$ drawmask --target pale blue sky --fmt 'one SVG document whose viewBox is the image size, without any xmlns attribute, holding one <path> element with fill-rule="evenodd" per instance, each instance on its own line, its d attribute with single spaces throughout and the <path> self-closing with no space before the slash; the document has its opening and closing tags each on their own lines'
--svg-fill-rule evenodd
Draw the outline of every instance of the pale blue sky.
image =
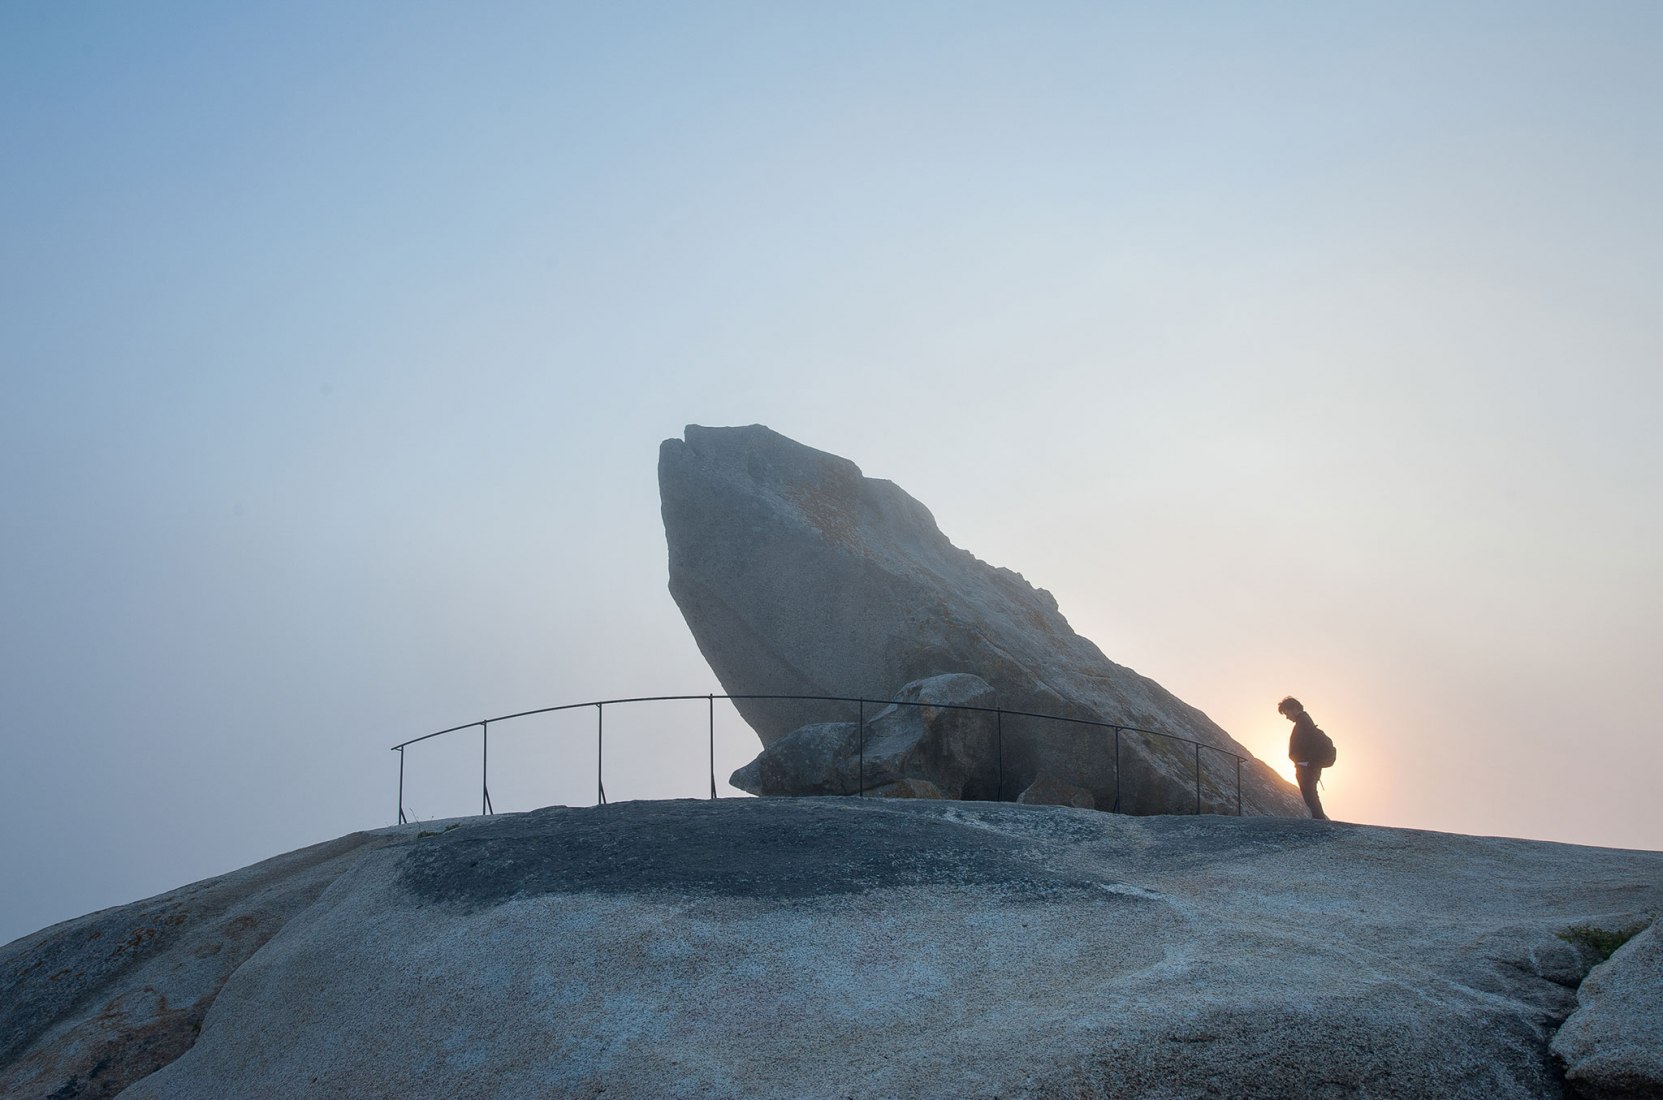
<svg viewBox="0 0 1663 1100">
<path fill-rule="evenodd" d="M 0 939 L 392 818 L 397 740 L 492 713 L 619 694 L 717 690 L 666 591 L 655 448 L 687 423 L 762 423 L 894 480 L 927 504 L 954 542 L 1055 592 L 1074 627 L 1280 764 L 1287 730 L 1273 703 L 1295 691 L 1342 744 L 1326 801 L 1348 820 L 1658 849 L 1659 738 L 1663 446 L 1654 423 L 1663 385 L 1663 7 L 1650 3 L 808 4 L 16 3 L 0 6 L 0 623 Z M 593 796 L 587 725 L 493 734 L 493 792 L 502 810 Z M 703 733 L 698 709 L 688 719 L 608 718 L 612 797 L 701 793 Z M 428 818 L 475 810 L 473 744 L 411 756 L 411 809 Z M 736 727 L 722 732 L 723 775 L 756 747 Z"/>
</svg>

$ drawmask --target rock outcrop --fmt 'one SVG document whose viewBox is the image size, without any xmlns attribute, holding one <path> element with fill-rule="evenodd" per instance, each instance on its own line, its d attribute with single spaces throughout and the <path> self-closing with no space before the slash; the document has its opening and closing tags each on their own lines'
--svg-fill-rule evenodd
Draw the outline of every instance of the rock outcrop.
<svg viewBox="0 0 1663 1100">
<path fill-rule="evenodd" d="M 975 1098 L 1164 1097 L 1564 1098 L 1567 1087 L 1549 1046 L 1592 959 L 1558 934 L 1577 924 L 1627 928 L 1663 907 L 1663 855 L 1264 817 L 1136 817 L 1013 803 L 805 798 L 613 804 L 390 829 L 346 839 L 162 897 L 59 925 L 0 948 L 1 1093 L 20 1098 L 120 1095 L 125 1100 L 424 1096 L 519 1097 Z M 1643 1096 L 1663 1095 L 1652 1016 L 1640 1008 L 1583 1020 L 1606 1076 Z M 186 1013 L 164 1043 L 113 1022 L 140 1001 Z M 1599 973 L 1614 975 L 1649 947 L 1638 938 Z M 1594 1004 L 1621 991 L 1609 977 Z"/>
<path fill-rule="evenodd" d="M 330 883 L 368 850 L 390 842 L 392 836 L 361 833 L 300 850 L 145 901 L 101 911 L 48 928 L 0 949 L 0 1097 L 108 1098 L 171 1062 L 194 1044 L 212 1004 L 231 975 L 261 949 L 294 915 L 310 907 Z M 230 1089 L 224 1095 L 257 1095 Z"/>
<path fill-rule="evenodd" d="M 927 509 L 891 482 L 867 478 L 847 459 L 807 447 L 762 427 L 690 428 L 660 447 L 659 478 L 668 549 L 670 588 L 705 658 L 731 695 L 809 695 L 891 700 L 908 684 L 954 674 L 985 680 L 999 708 L 1161 731 L 1208 747 L 1130 731 L 1120 734 L 1118 760 L 1113 731 L 1033 717 L 1006 719 L 997 739 L 1003 765 L 985 756 L 970 772 L 999 775 L 993 798 L 1035 801 L 1066 788 L 1069 800 L 1132 813 L 1237 812 L 1237 756 L 1249 758 L 1239 771 L 1243 813 L 1303 816 L 1306 811 L 1294 788 L 1200 712 L 1147 678 L 1116 664 L 1070 628 L 1049 593 L 952 545 Z M 841 767 L 856 709 L 847 704 L 740 698 L 735 704 L 762 741 L 764 758 L 734 778 L 742 786 L 763 774 L 800 776 L 795 794 L 848 788 Z M 775 769 L 766 756 L 787 737 L 791 767 Z M 814 776 L 800 771 L 812 759 L 833 769 Z M 943 790 L 953 783 L 918 774 L 915 780 Z M 910 785 L 894 783 L 885 793 L 906 793 Z"/>
<path fill-rule="evenodd" d="M 1553 1038 L 1552 1051 L 1566 1064 L 1568 1081 L 1583 1100 L 1624 1100 L 1663 1096 L 1663 927 L 1653 922 L 1592 971 L 1578 989 L 1578 1007 Z"/>
</svg>

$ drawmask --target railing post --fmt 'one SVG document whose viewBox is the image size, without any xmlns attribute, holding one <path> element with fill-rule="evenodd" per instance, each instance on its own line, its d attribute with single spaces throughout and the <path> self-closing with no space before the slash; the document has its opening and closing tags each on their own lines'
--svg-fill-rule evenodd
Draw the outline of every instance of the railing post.
<svg viewBox="0 0 1663 1100">
<path fill-rule="evenodd" d="M 1241 775 L 1242 757 L 1236 756 L 1236 783 L 1237 805 L 1238 817 L 1243 815 Z"/>
<path fill-rule="evenodd" d="M 488 720 L 482 720 L 480 724 L 482 732 L 482 816 L 493 813 L 488 787 Z"/>
<path fill-rule="evenodd" d="M 996 786 L 996 800 L 1002 801 L 1003 759 L 1002 709 L 997 709 L 996 714 L 997 775 Z"/>
<path fill-rule="evenodd" d="M 859 759 L 858 770 L 858 784 L 857 789 L 860 797 L 864 797 L 864 698 L 859 703 L 857 722 L 857 739 Z"/>
<path fill-rule="evenodd" d="M 604 704 L 597 701 L 597 805 L 606 805 L 606 800 L 603 779 L 603 744 Z"/>
<path fill-rule="evenodd" d="M 709 744 L 710 776 L 710 798 L 714 801 L 717 797 L 716 782 L 714 770 L 714 697 L 713 693 L 708 696 L 709 716 Z"/>
<path fill-rule="evenodd" d="M 398 824 L 407 824 L 403 807 L 402 798 L 404 780 L 405 746 L 398 746 L 397 750 L 400 758 L 399 769 L 398 808 Z"/>
<path fill-rule="evenodd" d="M 1121 812 L 1122 795 L 1121 776 L 1121 728 L 1117 726 L 1114 729 L 1115 761 L 1115 785 L 1114 812 Z"/>
<path fill-rule="evenodd" d="M 1195 746 L 1196 805 L 1195 814 L 1200 815 L 1201 811 L 1201 745 L 1198 741 Z"/>
</svg>

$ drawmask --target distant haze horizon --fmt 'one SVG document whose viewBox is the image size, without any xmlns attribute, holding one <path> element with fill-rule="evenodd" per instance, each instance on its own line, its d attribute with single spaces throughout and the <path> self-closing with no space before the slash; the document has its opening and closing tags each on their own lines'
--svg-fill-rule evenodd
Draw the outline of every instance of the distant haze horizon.
<svg viewBox="0 0 1663 1100">
<path fill-rule="evenodd" d="M 152 4 L 0 5 L 0 362 L 8 386 L 0 410 L 0 940 L 395 818 L 398 741 L 493 714 L 599 698 L 720 691 L 669 595 L 655 475 L 657 445 L 686 426 L 760 423 L 895 482 L 930 509 L 952 543 L 1053 593 L 1074 630 L 1209 716 L 1286 777 L 1287 726 L 1274 705 L 1295 694 L 1340 746 L 1323 801 L 1341 821 L 1660 850 L 1663 684 L 1650 665 L 1663 637 L 1663 370 L 1663 6 L 1626 0 L 1575 10 L 1543 0 L 1156 7 L 1059 1 L 1013 7 L 910 2 L 827 5 L 217 5 L 164 0 Z M 593 716 L 572 713 L 491 730 L 491 795 L 499 812 L 594 799 Z M 607 715 L 607 795 L 617 799 L 709 794 L 705 714 Z M 478 811 L 479 739 L 452 734 L 407 756 L 407 805 L 424 820 Z M 718 732 L 718 782 L 757 751 L 731 714 Z"/>
</svg>

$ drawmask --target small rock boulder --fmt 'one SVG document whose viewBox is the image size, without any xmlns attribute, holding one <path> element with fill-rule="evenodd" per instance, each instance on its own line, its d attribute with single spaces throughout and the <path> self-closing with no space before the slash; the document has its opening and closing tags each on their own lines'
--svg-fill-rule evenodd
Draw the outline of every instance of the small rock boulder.
<svg viewBox="0 0 1663 1100">
<path fill-rule="evenodd" d="M 1578 1007 L 1552 1039 L 1552 1052 L 1565 1063 L 1567 1080 L 1585 1100 L 1629 1100 L 1641 1097 L 1663 1097 L 1663 936 L 1656 921 L 1588 973 L 1577 992 Z"/>
<path fill-rule="evenodd" d="M 732 785 L 758 795 L 826 795 L 863 793 L 891 797 L 994 799 L 1000 795 L 998 724 L 993 713 L 958 708 L 993 708 L 995 695 L 985 680 L 969 674 L 945 674 L 906 684 L 895 696 L 896 702 L 874 713 L 862 727 L 859 722 L 817 723 L 802 726 L 776 741 L 731 777 Z"/>
</svg>

